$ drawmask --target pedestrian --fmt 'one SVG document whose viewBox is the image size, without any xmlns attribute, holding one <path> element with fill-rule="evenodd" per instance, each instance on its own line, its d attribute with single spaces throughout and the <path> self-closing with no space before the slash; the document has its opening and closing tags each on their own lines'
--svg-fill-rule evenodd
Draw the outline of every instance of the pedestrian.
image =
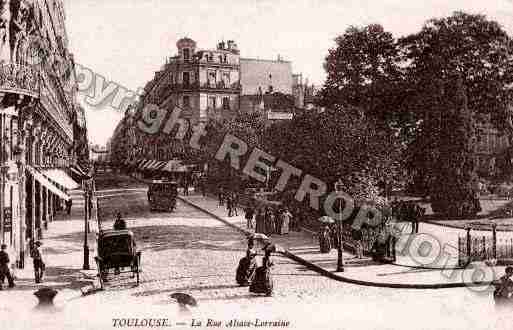
<svg viewBox="0 0 513 330">
<path fill-rule="evenodd" d="M 513 267 L 509 266 L 505 268 L 505 275 L 503 275 L 495 285 L 494 298 L 496 303 L 500 303 L 507 302 L 512 297 L 513 289 L 513 281 L 510 279 L 513 275 Z"/>
<path fill-rule="evenodd" d="M 254 209 L 251 205 L 248 205 L 245 210 L 245 218 L 247 221 L 247 227 L 248 229 L 252 229 L 253 227 L 253 218 L 255 210 Z"/>
<path fill-rule="evenodd" d="M 362 242 L 363 240 L 363 236 L 362 229 L 352 229 L 351 236 L 352 236 L 352 240 L 355 242 L 356 246 L 356 256 L 358 259 L 362 259 L 363 257 L 363 246 Z"/>
<path fill-rule="evenodd" d="M 265 255 L 262 260 L 262 266 L 258 267 L 256 270 L 255 278 L 251 284 L 249 290 L 252 293 L 260 294 L 264 294 L 267 296 L 272 296 L 273 292 L 273 281 L 271 273 L 271 269 L 274 265 L 271 259 L 272 245 L 269 244 L 264 247 Z"/>
<path fill-rule="evenodd" d="M 206 178 L 203 176 L 201 176 L 199 180 L 200 188 L 203 197 L 206 197 Z"/>
<path fill-rule="evenodd" d="M 70 198 L 69 200 L 65 201 L 67 215 L 70 215 L 72 206 L 72 199 Z"/>
<path fill-rule="evenodd" d="M 267 228 L 266 233 L 269 237 L 270 236 L 276 232 L 275 229 L 275 220 L 274 211 L 270 208 L 268 206 L 266 213 L 266 226 Z"/>
<path fill-rule="evenodd" d="M 287 207 L 285 207 L 281 215 L 281 229 L 280 233 L 283 234 L 288 234 L 289 232 L 289 227 L 292 217 L 291 213 L 288 211 Z"/>
<path fill-rule="evenodd" d="M 31 256 L 33 259 L 33 265 L 35 277 L 35 283 L 40 283 L 42 282 L 43 274 L 45 270 L 45 265 L 42 253 L 40 248 L 42 244 L 39 240 L 34 243 L 34 247 L 31 252 Z"/>
<path fill-rule="evenodd" d="M 238 196 L 237 192 L 233 192 L 232 195 L 232 209 L 236 217 L 237 215 L 238 217 L 238 213 L 237 209 L 239 200 L 239 196 Z"/>
<path fill-rule="evenodd" d="M 277 209 L 273 211 L 274 215 L 274 229 L 275 233 L 281 235 L 281 226 L 282 228 L 281 221 L 282 221 L 281 214 L 282 214 L 281 210 Z"/>
<path fill-rule="evenodd" d="M 258 209 L 257 207 L 255 218 L 255 233 L 265 233 L 265 224 L 264 226 L 265 220 L 265 215 L 262 208 L 260 206 Z"/>
<path fill-rule="evenodd" d="M 319 240 L 320 252 L 323 253 L 329 253 L 332 248 L 331 239 L 331 232 L 328 226 L 329 225 L 324 225 L 321 229 L 319 235 Z"/>
<path fill-rule="evenodd" d="M 229 193 L 227 193 L 226 200 L 226 205 L 228 212 L 228 217 L 234 216 L 233 215 L 233 199 L 231 194 Z"/>
<path fill-rule="evenodd" d="M 236 279 L 237 283 L 241 286 L 248 286 L 252 283 L 256 273 L 257 266 L 256 257 L 255 259 L 257 253 L 254 249 L 254 241 L 251 235 L 248 239 L 248 247 L 246 251 L 246 256 L 240 260 L 236 273 Z"/>
<path fill-rule="evenodd" d="M 15 286 L 13 277 L 10 271 L 9 267 L 10 259 L 9 261 L 9 256 L 6 250 L 7 249 L 7 245 L 2 243 L 0 253 L 0 290 L 2 290 L 5 277 L 7 277 L 8 283 L 9 288 L 13 288 Z"/>
<path fill-rule="evenodd" d="M 183 186 L 184 192 L 184 196 L 188 196 L 189 184 L 189 180 L 187 176 L 185 176 L 183 180 Z"/>
<path fill-rule="evenodd" d="M 218 193 L 219 206 L 223 206 L 224 204 L 224 191 L 223 187 L 220 187 Z"/>
<path fill-rule="evenodd" d="M 113 227 L 114 230 L 125 230 L 127 229 L 127 225 L 124 219 L 122 219 L 122 216 L 120 212 L 117 212 L 115 221 Z"/>
</svg>

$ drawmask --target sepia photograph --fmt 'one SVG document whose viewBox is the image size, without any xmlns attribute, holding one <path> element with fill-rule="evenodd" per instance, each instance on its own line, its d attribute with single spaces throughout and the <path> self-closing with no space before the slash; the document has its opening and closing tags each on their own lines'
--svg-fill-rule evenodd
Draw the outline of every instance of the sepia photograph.
<svg viewBox="0 0 513 330">
<path fill-rule="evenodd" d="M 0 0 L 0 328 L 8 330 L 222 329 L 350 330 L 473 329 L 508 330 L 513 327 L 513 0 L 215 0 Z"/>
</svg>

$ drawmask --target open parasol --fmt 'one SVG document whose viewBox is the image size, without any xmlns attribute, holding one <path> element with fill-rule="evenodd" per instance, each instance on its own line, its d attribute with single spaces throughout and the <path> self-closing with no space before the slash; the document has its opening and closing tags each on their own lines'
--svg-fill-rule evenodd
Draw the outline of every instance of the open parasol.
<svg viewBox="0 0 513 330">
<path fill-rule="evenodd" d="M 269 240 L 269 237 L 262 233 L 256 233 L 252 236 L 254 239 L 261 240 Z"/>
<path fill-rule="evenodd" d="M 323 216 L 318 219 L 321 223 L 330 224 L 335 223 L 335 220 L 328 216 Z"/>
</svg>

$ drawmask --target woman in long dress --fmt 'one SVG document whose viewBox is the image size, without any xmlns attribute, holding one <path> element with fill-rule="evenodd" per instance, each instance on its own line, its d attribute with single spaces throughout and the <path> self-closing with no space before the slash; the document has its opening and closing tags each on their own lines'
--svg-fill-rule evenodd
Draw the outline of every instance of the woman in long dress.
<svg viewBox="0 0 513 330">
<path fill-rule="evenodd" d="M 256 210 L 255 221 L 255 233 L 263 233 L 265 232 L 264 227 L 264 216 L 263 212 L 261 208 L 259 208 Z"/>
<path fill-rule="evenodd" d="M 281 227 L 280 234 L 288 234 L 289 232 L 289 227 L 290 221 L 292 216 L 290 212 L 285 208 L 281 215 Z"/>
<path fill-rule="evenodd" d="M 249 291 L 252 293 L 260 294 L 264 294 L 267 296 L 272 296 L 273 290 L 273 281 L 271 273 L 271 268 L 273 264 L 271 260 L 271 251 L 266 249 L 265 254 L 262 261 L 262 266 L 258 267 L 256 271 L 255 277 L 253 281 L 250 286 Z"/>
<path fill-rule="evenodd" d="M 321 230 L 319 237 L 320 251 L 322 253 L 329 253 L 331 249 L 331 235 L 329 227 L 326 224 Z"/>
<path fill-rule="evenodd" d="M 238 266 L 236 273 L 236 279 L 237 283 L 241 286 L 248 286 L 252 283 L 255 276 L 257 267 L 256 256 L 256 252 L 254 249 L 254 242 L 252 238 L 248 238 L 248 247 L 246 251 L 246 256 L 241 259 Z"/>
</svg>

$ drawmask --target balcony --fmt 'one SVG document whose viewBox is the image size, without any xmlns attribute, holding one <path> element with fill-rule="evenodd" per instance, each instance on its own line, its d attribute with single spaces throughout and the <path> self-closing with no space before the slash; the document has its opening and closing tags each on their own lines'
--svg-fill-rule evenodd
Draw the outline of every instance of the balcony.
<svg viewBox="0 0 513 330">
<path fill-rule="evenodd" d="M 241 88 L 240 82 L 237 82 L 230 84 L 225 83 L 224 81 L 214 82 L 207 81 L 207 83 L 203 84 L 201 87 L 202 90 L 206 90 L 213 91 L 211 90 L 219 91 L 223 91 L 238 92 L 242 89 Z"/>
<path fill-rule="evenodd" d="M 11 63 L 6 64 L 2 63 L 0 66 L 0 92 L 25 95 L 32 97 L 39 98 L 39 82 L 40 78 L 38 72 L 29 66 L 20 65 Z"/>
<path fill-rule="evenodd" d="M 158 102 L 152 102 L 156 104 L 162 102 L 171 95 L 178 92 L 197 91 L 223 92 L 238 93 L 241 91 L 241 86 L 239 82 L 236 82 L 228 85 L 221 81 L 214 84 L 208 82 L 200 85 L 197 81 L 189 84 L 168 84 L 159 91 L 158 96 Z"/>
</svg>

